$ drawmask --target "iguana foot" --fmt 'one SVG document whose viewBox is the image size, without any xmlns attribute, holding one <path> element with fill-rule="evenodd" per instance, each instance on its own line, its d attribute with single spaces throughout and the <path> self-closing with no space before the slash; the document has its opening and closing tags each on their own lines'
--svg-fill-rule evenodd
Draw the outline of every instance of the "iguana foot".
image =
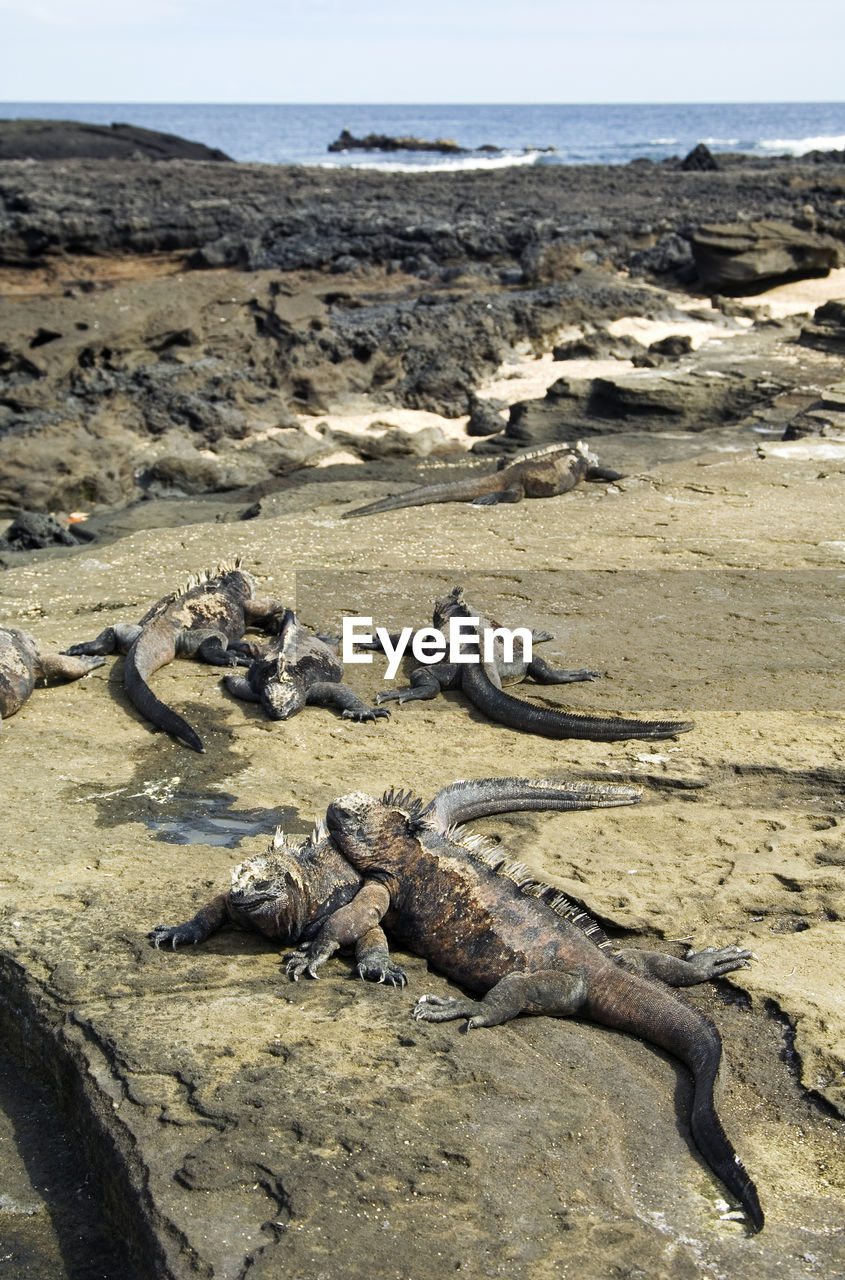
<svg viewBox="0 0 845 1280">
<path fill-rule="evenodd" d="M 304 974 L 316 980 L 319 976 L 316 971 L 338 948 L 338 944 L 335 940 L 320 944 L 313 943 L 306 946 L 285 956 L 285 971 L 288 978 L 292 981 L 298 981 Z"/>
<path fill-rule="evenodd" d="M 699 951 L 689 950 L 685 957 L 686 963 L 694 968 L 698 981 L 704 981 L 718 977 L 737 969 L 749 967 L 753 956 L 752 952 L 736 945 L 724 948 L 707 947 Z"/>
<path fill-rule="evenodd" d="M 442 997 L 431 995 L 423 995 L 417 1001 L 412 1011 L 412 1016 L 416 1020 L 439 1022 L 457 1019 L 463 1017 L 469 1018 L 468 1028 L 484 1025 L 483 1008 L 481 1002 L 451 997 Z"/>
<path fill-rule="evenodd" d="M 379 718 L 390 718 L 390 711 L 376 707 L 359 711 L 355 711 L 347 709 L 342 712 L 342 719 L 350 719 L 356 722 L 373 722 Z"/>
<path fill-rule="evenodd" d="M 357 971 L 360 978 L 367 981 L 390 984 L 395 987 L 404 987 L 408 981 L 405 971 L 400 967 L 390 963 L 382 964 L 374 961 L 368 962 L 358 963 Z"/>
<path fill-rule="evenodd" d="M 204 940 L 207 935 L 193 920 L 177 926 L 158 925 L 146 935 L 157 949 L 169 942 L 175 950 L 179 945 L 191 944 L 195 945 Z"/>
</svg>

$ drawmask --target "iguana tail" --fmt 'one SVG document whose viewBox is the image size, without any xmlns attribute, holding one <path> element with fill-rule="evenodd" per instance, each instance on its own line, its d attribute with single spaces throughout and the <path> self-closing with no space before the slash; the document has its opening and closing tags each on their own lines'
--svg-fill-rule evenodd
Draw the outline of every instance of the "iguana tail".
<svg viewBox="0 0 845 1280">
<path fill-rule="evenodd" d="M 663 739 L 694 728 L 693 721 L 642 721 L 627 719 L 608 719 L 575 714 L 548 708 L 543 708 L 517 698 L 497 688 L 479 665 L 467 665 L 461 687 L 472 703 L 495 721 L 521 730 L 556 739 L 572 738 L 599 741 L 611 741 L 633 739 Z"/>
<path fill-rule="evenodd" d="M 642 791 L 638 787 L 565 780 L 560 781 L 519 777 L 499 777 L 473 780 L 459 780 L 441 789 L 423 812 L 431 815 L 444 828 L 469 822 L 481 817 L 524 810 L 577 810 L 635 804 L 642 799 Z"/>
<path fill-rule="evenodd" d="M 706 1163 L 744 1208 L 754 1233 L 762 1229 L 764 1218 L 756 1188 L 725 1132 L 715 1109 L 714 1087 L 718 1074 L 722 1050 L 719 1032 L 709 1018 L 685 1002 L 662 984 L 618 968 L 607 968 L 600 974 L 591 974 L 589 992 L 585 1009 L 594 1020 L 652 1042 L 667 1050 L 687 1065 L 693 1076 L 694 1092 L 690 1121 L 693 1139 Z"/>
<path fill-rule="evenodd" d="M 430 486 L 420 486 L 407 491 L 343 513 L 342 519 L 353 518 L 406 507 L 449 502 L 470 502 L 489 493 L 495 492 L 502 487 L 502 479 L 496 474 Z"/>
<path fill-rule="evenodd" d="M 154 672 L 175 658 L 175 643 L 174 634 L 168 626 L 157 626 L 154 621 L 145 627 L 127 654 L 124 670 L 124 684 L 130 700 L 139 712 L 148 720 L 197 752 L 204 753 L 204 746 L 200 738 L 186 721 L 157 698 L 146 682 Z"/>
</svg>

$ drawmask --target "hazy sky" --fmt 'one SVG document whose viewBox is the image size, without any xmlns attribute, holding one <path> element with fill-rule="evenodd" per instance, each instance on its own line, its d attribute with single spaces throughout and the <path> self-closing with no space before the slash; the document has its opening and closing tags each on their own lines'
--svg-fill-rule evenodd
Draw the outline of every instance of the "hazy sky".
<svg viewBox="0 0 845 1280">
<path fill-rule="evenodd" d="M 845 2 L 839 0 L 532 0 L 173 0 L 0 0 L 0 100 L 11 102 L 328 102 L 333 103 L 841 101 L 845 98 Z"/>
</svg>

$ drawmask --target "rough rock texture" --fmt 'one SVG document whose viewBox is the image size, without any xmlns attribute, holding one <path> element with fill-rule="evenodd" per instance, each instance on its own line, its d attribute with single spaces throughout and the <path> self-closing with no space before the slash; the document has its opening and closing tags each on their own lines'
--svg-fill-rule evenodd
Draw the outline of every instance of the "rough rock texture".
<svg viewBox="0 0 845 1280">
<path fill-rule="evenodd" d="M 124 123 L 113 123 L 109 126 L 60 120 L 17 119 L 0 121 L 0 161 L 15 160 L 61 161 L 80 158 L 108 160 L 162 160 L 229 161 L 230 157 L 218 149 L 173 135 Z"/>
<path fill-rule="evenodd" d="M 770 220 L 722 225 L 702 225 L 692 236 L 692 251 L 702 288 L 718 293 L 745 294 L 772 287 L 781 281 L 815 275 L 824 275 L 843 262 L 843 249 L 839 241 L 810 229 Z"/>
<path fill-rule="evenodd" d="M 302 481 L 303 506 L 264 520 L 139 533 L 92 556 L 89 550 L 42 553 L 3 575 L 3 612 L 52 644 L 83 638 L 112 611 L 137 611 L 190 566 L 240 551 L 270 590 L 294 602 L 293 564 L 336 565 L 297 574 L 296 603 L 309 622 L 337 626 L 337 608 L 372 611 L 388 625 L 426 619 L 432 593 L 458 579 L 504 621 L 525 616 L 559 636 L 547 656 L 606 669 L 609 678 L 566 690 L 565 705 L 692 715 L 699 728 L 673 747 L 522 740 L 504 728 L 468 722 L 460 707 L 408 706 L 378 728 L 347 724 L 324 712 L 279 726 L 220 694 L 218 673 L 187 662 L 167 669 L 176 697 L 203 726 L 209 752 L 196 758 L 127 717 L 112 689 L 116 665 L 29 703 L 3 733 L 15 765 L 6 774 L 2 956 L 5 1022 L 33 1070 L 47 1068 L 81 1130 L 80 1149 L 107 1179 L 111 1214 L 134 1245 L 138 1275 L 248 1277 L 329 1275 L 342 1257 L 344 1275 L 433 1280 L 456 1268 L 471 1276 L 656 1274 L 679 1280 L 720 1272 L 748 1280 L 835 1275 L 843 1264 L 842 985 L 841 515 L 845 475 L 799 442 L 763 458 L 752 451 L 701 453 L 621 482 L 615 494 L 585 485 L 560 501 L 486 510 L 392 512 L 350 529 L 333 517 L 354 495 L 349 483 Z M 337 959 L 319 983 L 285 984 L 278 953 L 256 936 L 223 932 L 195 952 L 153 952 L 146 929 L 191 914 L 245 853 L 260 851 L 276 820 L 303 832 L 338 792 L 397 784 L 428 794 L 454 776 L 497 773 L 504 759 L 535 772 L 641 779 L 648 798 L 637 810 L 491 820 L 484 827 L 627 938 L 750 943 L 759 961 L 713 993 L 690 993 L 721 1025 L 727 1052 L 721 1112 L 764 1196 L 768 1226 L 753 1242 L 719 1216 L 720 1192 L 696 1159 L 683 1125 L 688 1087 L 682 1072 L 646 1045 L 579 1022 L 526 1019 L 488 1034 L 413 1025 L 408 1014 L 416 995 L 450 988 L 409 957 L 410 991 L 360 986 Z M 384 661 L 347 671 L 362 697 L 379 686 Z"/>
<path fill-rule="evenodd" d="M 832 299 L 815 309 L 812 322 L 802 327 L 799 341 L 804 345 L 837 355 L 845 354 L 845 299 Z"/>
<path fill-rule="evenodd" d="M 339 513 L 408 485 L 451 479 L 489 461 L 402 457 L 301 468 L 331 442 L 298 426 L 295 412 L 379 391 L 384 406 L 419 398 L 465 408 L 505 346 L 551 347 L 558 329 L 656 309 L 677 330 L 665 291 L 615 272 L 672 235 L 688 246 L 694 220 L 797 219 L 811 196 L 822 232 L 834 235 L 843 169 L 829 164 L 727 162 L 714 174 L 652 166 L 411 180 L 197 164 L 127 165 L 3 165 L 3 253 L 28 267 L 5 271 L 3 483 L 47 506 L 91 493 L 121 503 L 143 476 L 148 500 L 93 515 L 112 542 L 7 554 L 14 565 L 0 576 L 0 616 L 54 650 L 89 636 L 117 617 L 135 616 L 188 573 L 235 554 L 309 624 L 337 630 L 341 612 L 371 614 L 387 627 L 427 622 L 431 599 L 458 583 L 493 616 L 555 631 L 547 658 L 608 673 L 590 685 L 535 690 L 541 705 L 696 719 L 697 729 L 674 744 L 551 742 L 471 719 L 457 703 L 407 705 L 381 726 L 354 725 L 321 711 L 278 725 L 223 693 L 216 669 L 182 662 L 162 670 L 160 693 L 200 725 L 208 752 L 195 756 L 126 713 L 117 658 L 82 681 L 32 698 L 2 731 L 4 842 L 0 855 L 0 1038 L 66 1112 L 76 1166 L 115 1238 L 129 1240 L 134 1262 L 112 1264 L 83 1225 L 98 1277 L 250 1280 L 440 1280 L 449 1273 L 481 1278 L 823 1280 L 845 1273 L 843 930 L 842 570 L 845 457 L 836 439 L 780 440 L 785 425 L 838 396 L 839 356 L 793 342 L 799 327 L 767 323 L 728 341 L 728 321 L 669 373 L 622 368 L 602 375 L 621 418 L 589 416 L 592 380 L 569 379 L 553 430 L 601 425 L 590 446 L 626 479 L 511 507 L 398 510 L 347 525 Z M 146 942 L 151 926 L 188 917 L 248 854 L 261 852 L 277 822 L 302 835 L 336 794 L 396 785 L 429 795 L 456 777 L 498 774 L 507 771 L 639 780 L 647 798 L 637 809 L 487 820 L 486 832 L 636 945 L 749 943 L 759 959 L 734 979 L 689 995 L 720 1024 L 727 1058 L 720 1111 L 762 1194 L 768 1225 L 753 1241 L 731 1220 L 685 1129 L 689 1085 L 682 1070 L 644 1044 L 578 1021 L 529 1020 L 471 1035 L 410 1021 L 414 998 L 450 985 L 409 956 L 410 991 L 359 984 L 338 958 L 318 983 L 287 984 L 278 952 L 257 936 L 223 931 L 202 948 L 164 955 Z M 20 1189 L 34 1139 L 10 1113 L 0 1140 L 22 1150 L 0 1164 L 0 1232 L 12 1266 L 46 1277 L 40 1218 Z M 173 486 L 222 481 L 236 464 L 263 478 L 248 488 L 173 497 Z M 186 251 L 212 262 L 295 262 L 290 271 L 182 270 Z M 346 673 L 367 701 L 383 681 L 383 657 Z M 68 1182 L 54 1220 L 80 1222 L 78 1182 Z M 707 381 L 705 433 L 680 393 Z"/>
</svg>

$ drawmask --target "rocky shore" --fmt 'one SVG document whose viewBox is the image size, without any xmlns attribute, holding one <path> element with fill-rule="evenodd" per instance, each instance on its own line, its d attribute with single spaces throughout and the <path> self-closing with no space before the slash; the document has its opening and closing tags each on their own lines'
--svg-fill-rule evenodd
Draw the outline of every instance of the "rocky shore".
<svg viewBox="0 0 845 1280">
<path fill-rule="evenodd" d="M 323 631 L 359 611 L 390 627 L 427 621 L 433 597 L 457 583 L 499 621 L 551 630 L 550 659 L 607 673 L 591 684 L 519 690 L 521 697 L 590 714 L 695 719 L 696 730 L 668 743 L 546 741 L 488 723 L 455 695 L 396 709 L 389 723 L 353 724 L 315 707 L 280 725 L 224 693 L 215 668 L 178 660 L 153 677 L 158 695 L 203 728 L 203 756 L 151 731 L 125 700 L 118 657 L 76 683 L 38 690 L 0 730 L 6 824 L 0 909 L 1 1145 L 17 1153 L 0 1188 L 0 1239 L 22 1277 L 98 1276 L 433 1280 L 453 1271 L 468 1276 L 777 1280 L 845 1274 L 843 931 L 842 569 L 845 496 L 845 232 L 842 160 L 720 160 L 718 171 L 662 165 L 421 175 L 281 169 L 194 160 L 1 162 L 0 512 L 54 547 L 0 549 L 0 623 L 32 631 L 45 652 L 91 637 L 111 622 L 136 622 L 156 599 L 198 570 L 238 554 L 261 585 Z M 413 999 L 450 984 L 408 955 L 409 991 L 362 984 L 335 958 L 317 982 L 286 983 L 278 950 L 257 935 L 222 931 L 201 948 L 165 954 L 148 946 L 148 929 L 188 918 L 280 824 L 301 837 L 338 793 L 406 786 L 427 798 L 452 779 L 504 773 L 635 781 L 645 789 L 639 808 L 488 819 L 478 825 L 532 871 L 585 903 L 615 939 L 674 950 L 742 941 L 757 955 L 752 967 L 687 995 L 719 1025 L 726 1051 L 720 1115 L 760 1189 L 768 1224 L 753 1238 L 732 1218 L 688 1134 L 689 1084 L 682 1067 L 644 1043 L 580 1020 L 527 1019 L 473 1033 L 411 1021 Z M 517 505 L 418 507 L 342 522 L 342 512 L 410 486 L 485 472 L 525 445 L 581 437 L 623 479 Z M 30 1150 L 53 1151 L 14 1108 L 22 1066 L 43 1093 L 28 1109 L 55 1108 L 58 1175 L 34 1177 Z M 368 701 L 383 682 L 384 660 L 346 670 L 350 685 Z M 84 1170 L 88 1207 L 76 1214 L 70 1163 Z"/>
</svg>

